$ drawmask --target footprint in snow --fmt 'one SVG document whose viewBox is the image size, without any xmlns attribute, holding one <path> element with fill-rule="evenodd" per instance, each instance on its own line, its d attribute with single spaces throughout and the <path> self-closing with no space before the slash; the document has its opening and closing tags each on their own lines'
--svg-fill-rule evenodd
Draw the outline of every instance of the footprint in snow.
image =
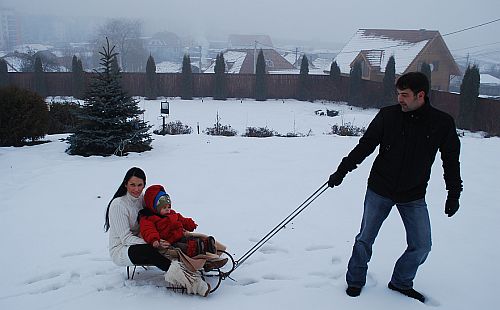
<svg viewBox="0 0 500 310">
<path fill-rule="evenodd" d="M 266 280 L 292 280 L 296 279 L 294 277 L 286 276 L 279 274 L 266 274 L 268 275 L 263 275 L 262 278 Z"/>
<path fill-rule="evenodd" d="M 288 253 L 288 251 L 284 249 L 277 247 L 267 245 L 269 246 L 263 246 L 259 251 L 263 253 L 263 254 L 267 254 L 284 253 Z"/>
<path fill-rule="evenodd" d="M 306 251 L 314 251 L 330 249 L 334 248 L 334 246 L 328 245 L 314 245 L 305 248 Z"/>
<path fill-rule="evenodd" d="M 258 283 L 259 281 L 257 279 L 249 278 L 245 278 L 243 279 L 239 279 L 237 282 L 238 285 L 242 286 L 246 286 Z"/>
<path fill-rule="evenodd" d="M 61 257 L 65 258 L 68 257 L 78 256 L 87 255 L 91 253 L 89 250 L 81 250 L 83 251 L 70 252 L 62 254 Z"/>
<path fill-rule="evenodd" d="M 46 293 L 57 290 L 67 286 L 69 283 L 76 282 L 80 280 L 80 274 L 75 272 L 66 272 L 62 273 L 56 271 L 34 277 L 24 283 L 29 287 L 29 294 L 41 294 Z"/>
<path fill-rule="evenodd" d="M 342 261 L 342 259 L 341 258 L 337 256 L 333 256 L 331 260 L 331 264 L 333 265 L 337 265 L 341 263 Z"/>
<path fill-rule="evenodd" d="M 244 295 L 249 296 L 256 296 L 269 294 L 280 290 L 277 288 L 271 288 L 273 289 L 267 288 L 258 288 L 260 289 L 255 289 L 249 292 L 245 292 Z"/>
<path fill-rule="evenodd" d="M 37 283 L 37 282 L 49 280 L 56 278 L 62 275 L 63 273 L 64 272 L 56 271 L 52 271 L 41 275 L 38 275 L 29 279 L 25 281 L 24 280 L 24 284 L 29 285 Z"/>
<path fill-rule="evenodd" d="M 314 272 L 310 272 L 309 275 L 312 276 L 325 278 L 335 280 L 339 280 L 337 279 L 343 278 L 344 273 L 340 271 L 334 272 L 327 272 L 321 271 L 318 271 Z"/>
</svg>

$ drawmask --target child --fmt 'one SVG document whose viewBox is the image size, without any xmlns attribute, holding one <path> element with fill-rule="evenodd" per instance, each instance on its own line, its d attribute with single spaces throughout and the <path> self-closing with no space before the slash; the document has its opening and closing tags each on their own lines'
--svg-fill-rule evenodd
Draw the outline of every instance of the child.
<svg viewBox="0 0 500 310">
<path fill-rule="evenodd" d="M 193 233 L 197 226 L 193 219 L 185 217 L 171 209 L 171 201 L 169 196 L 161 185 L 153 185 L 147 188 L 144 197 L 146 207 L 139 212 L 140 233 L 144 240 L 155 248 L 162 249 L 168 248 L 171 246 L 179 249 L 190 258 L 218 258 L 217 251 L 220 246 L 224 247 L 211 236 Z M 217 264 L 212 260 L 209 268 L 221 268 L 227 261 L 227 259 L 219 260 Z"/>
</svg>

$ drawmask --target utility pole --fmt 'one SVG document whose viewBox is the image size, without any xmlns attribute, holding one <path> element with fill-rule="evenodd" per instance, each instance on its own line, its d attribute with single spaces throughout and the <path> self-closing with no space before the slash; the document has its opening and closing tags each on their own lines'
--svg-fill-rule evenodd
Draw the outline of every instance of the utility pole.
<svg viewBox="0 0 500 310">
<path fill-rule="evenodd" d="M 294 64 L 297 69 L 298 54 L 298 49 L 296 46 L 295 53 L 295 64 Z"/>
<path fill-rule="evenodd" d="M 199 61 L 199 73 L 202 73 L 202 47 L 200 44 L 199 49 L 200 56 Z"/>
</svg>

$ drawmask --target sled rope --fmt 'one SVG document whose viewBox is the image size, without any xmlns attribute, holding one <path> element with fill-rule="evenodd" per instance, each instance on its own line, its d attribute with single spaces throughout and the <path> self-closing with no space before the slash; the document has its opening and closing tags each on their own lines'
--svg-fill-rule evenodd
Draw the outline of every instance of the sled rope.
<svg viewBox="0 0 500 310">
<path fill-rule="evenodd" d="M 282 229 L 306 208 L 325 191 L 328 189 L 328 182 L 326 182 L 300 205 L 283 220 L 277 225 L 265 236 L 253 246 L 253 247 L 240 257 L 240 259 L 235 262 L 234 268 L 228 272 L 223 274 L 223 278 L 229 277 L 230 273 L 237 269 L 243 263 L 253 254 Z"/>
</svg>

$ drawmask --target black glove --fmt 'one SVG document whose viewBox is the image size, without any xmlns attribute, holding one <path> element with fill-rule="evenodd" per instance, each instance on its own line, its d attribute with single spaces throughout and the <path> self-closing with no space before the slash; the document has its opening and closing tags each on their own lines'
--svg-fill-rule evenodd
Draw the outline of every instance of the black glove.
<svg viewBox="0 0 500 310">
<path fill-rule="evenodd" d="M 328 185 L 330 187 L 338 186 L 342 183 L 343 179 L 345 176 L 346 175 L 341 173 L 337 171 L 329 176 Z"/>
<path fill-rule="evenodd" d="M 458 198 L 454 198 L 448 197 L 445 204 L 445 214 L 449 215 L 447 216 L 450 217 L 452 216 L 458 211 L 459 207 L 459 202 Z"/>
</svg>

